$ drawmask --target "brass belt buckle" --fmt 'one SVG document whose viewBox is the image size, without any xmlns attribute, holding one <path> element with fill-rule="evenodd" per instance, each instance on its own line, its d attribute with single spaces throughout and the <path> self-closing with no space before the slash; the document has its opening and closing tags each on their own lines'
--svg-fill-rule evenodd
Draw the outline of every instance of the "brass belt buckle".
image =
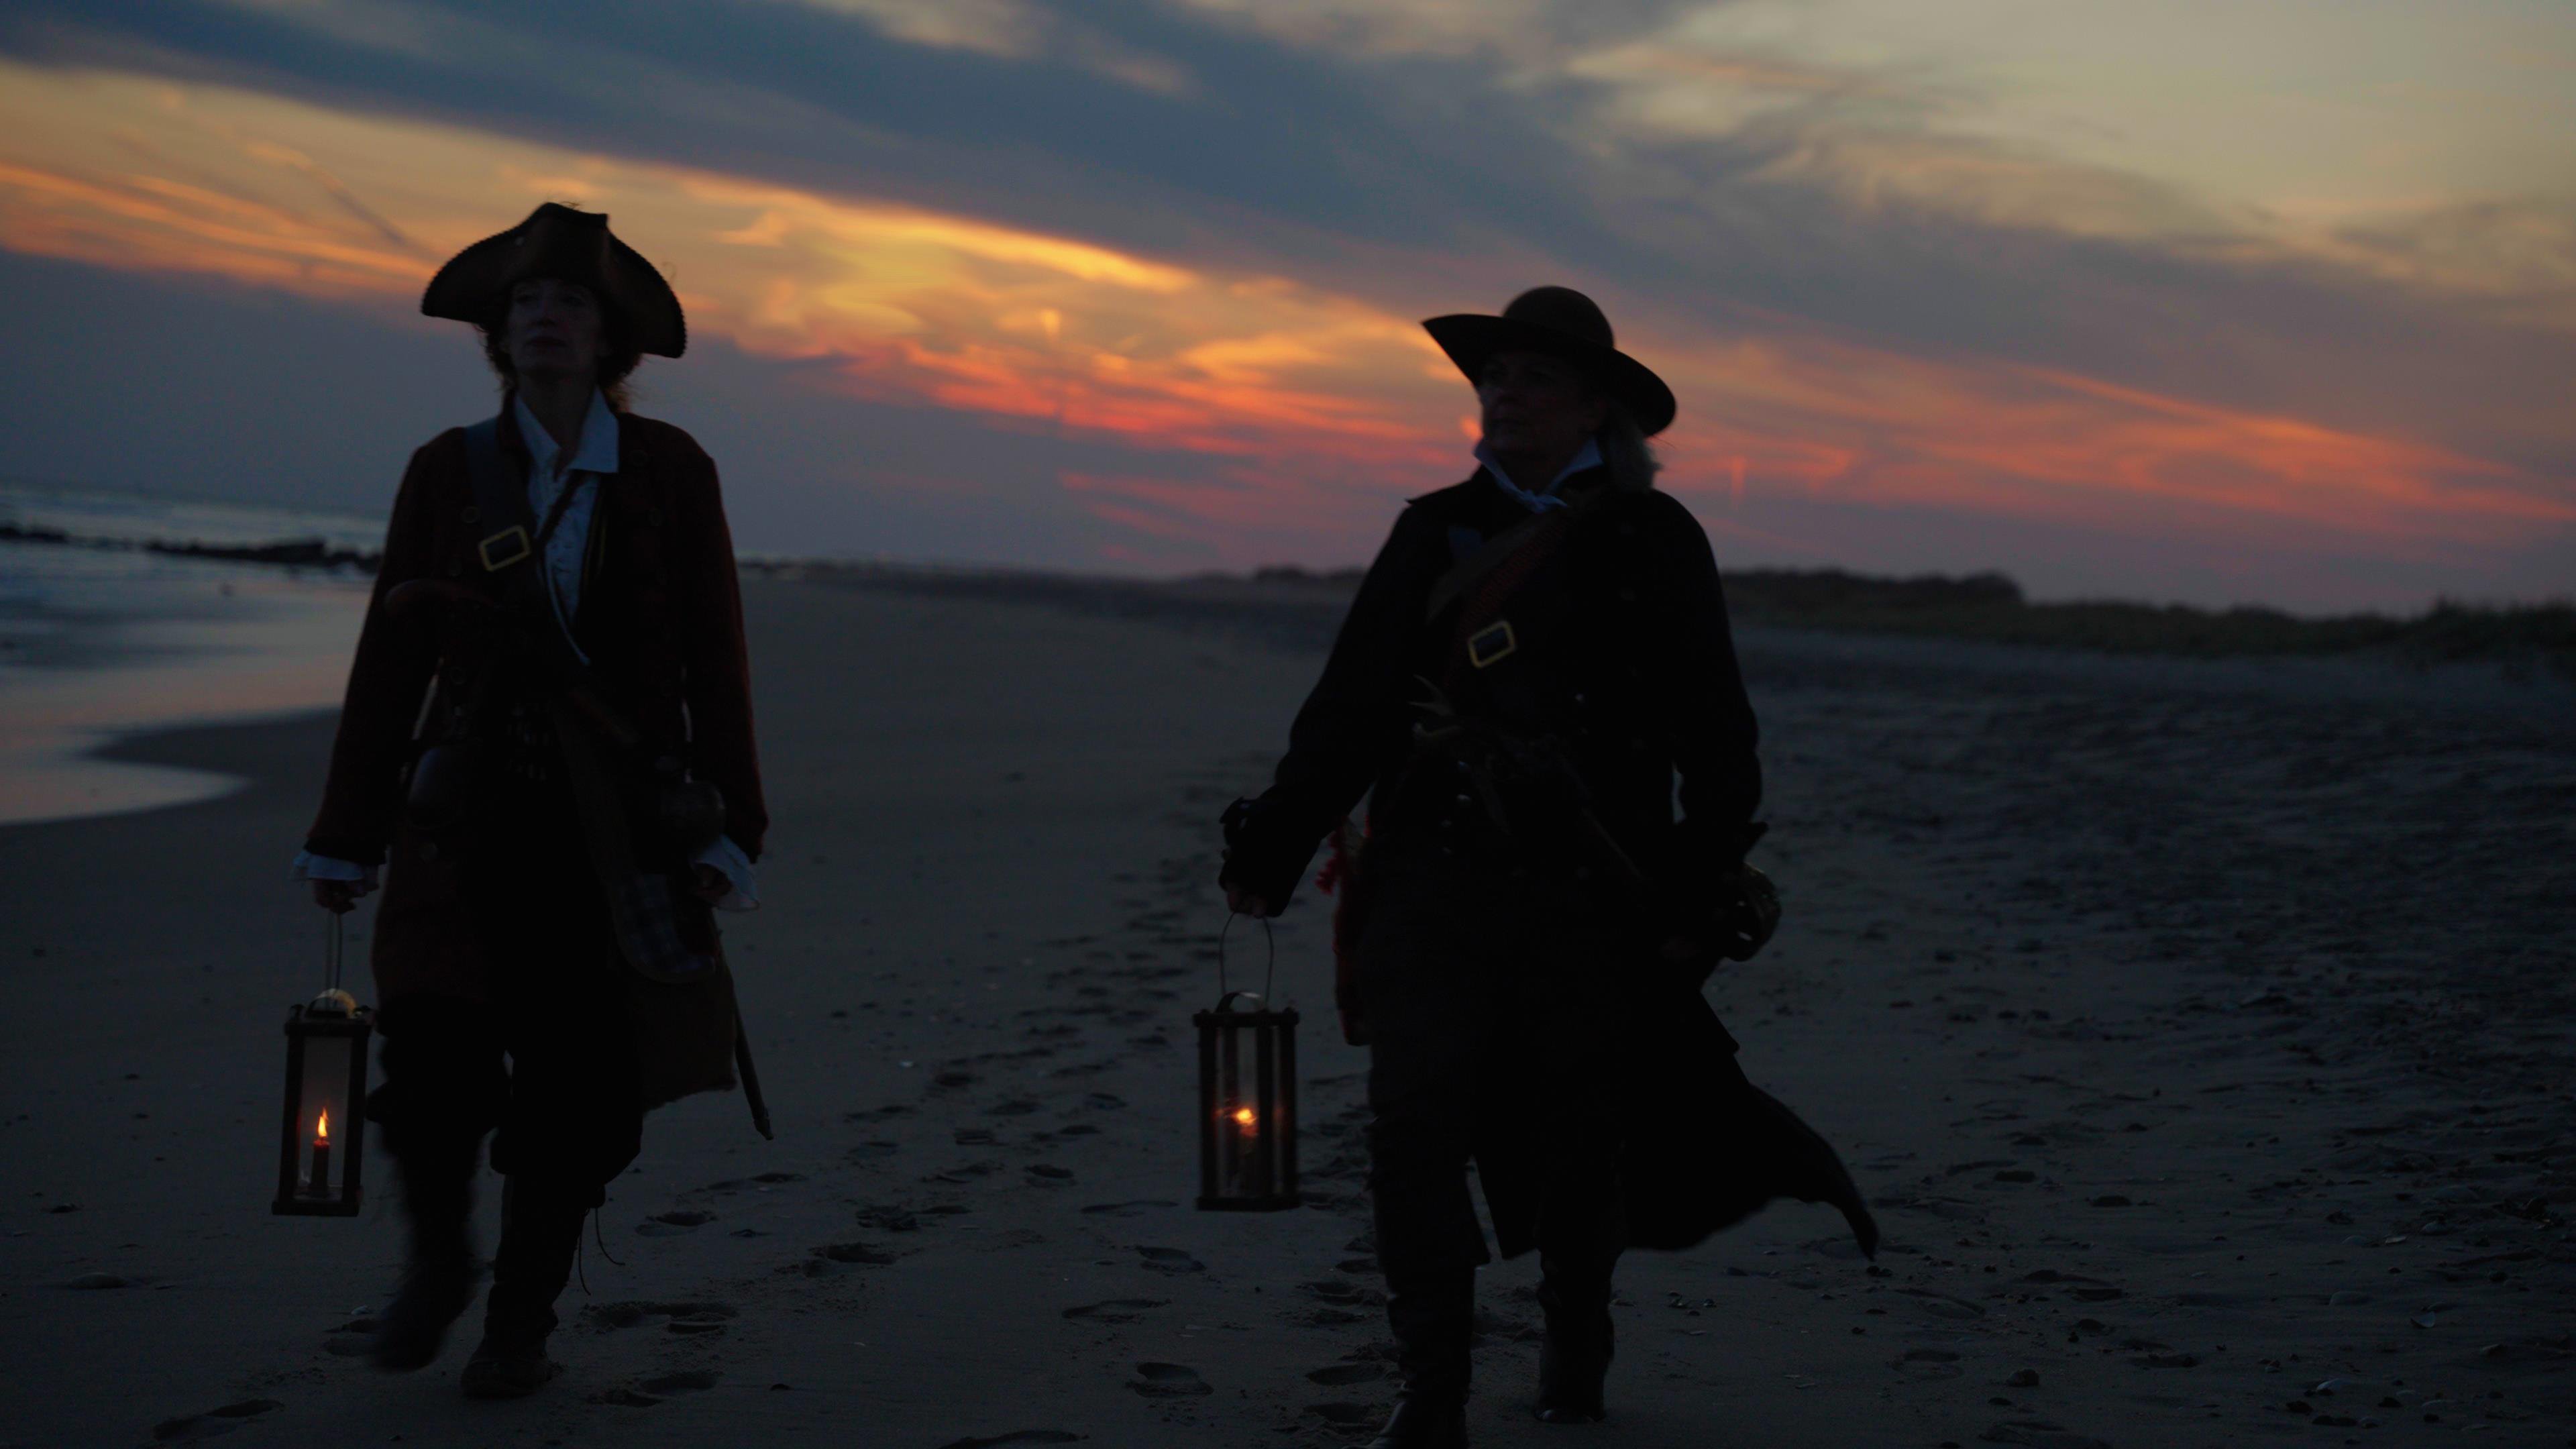
<svg viewBox="0 0 2576 1449">
<path fill-rule="evenodd" d="M 1487 668 L 1514 653 L 1517 647 L 1516 636 L 1508 620 L 1498 620 L 1470 637 L 1466 644 L 1470 664 L 1477 669 Z"/>
<path fill-rule="evenodd" d="M 528 558 L 532 551 L 529 536 L 524 528 L 514 525 L 482 540 L 478 547 L 482 565 L 487 572 L 497 571 Z M 508 551 L 496 558 L 496 547 Z"/>
</svg>

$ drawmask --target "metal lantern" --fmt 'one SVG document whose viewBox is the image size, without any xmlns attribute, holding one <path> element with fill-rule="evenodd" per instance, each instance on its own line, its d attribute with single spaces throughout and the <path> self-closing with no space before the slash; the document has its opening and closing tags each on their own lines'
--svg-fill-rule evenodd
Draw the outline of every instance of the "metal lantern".
<svg viewBox="0 0 2576 1449">
<path fill-rule="evenodd" d="M 360 1210 L 367 1047 L 375 1015 L 341 988 L 342 920 L 336 913 L 331 916 L 327 955 L 328 979 L 325 991 L 308 1003 L 292 1006 L 285 1024 L 288 1048 L 278 1188 L 272 1211 L 279 1214 L 351 1216 Z"/>
<path fill-rule="evenodd" d="M 1222 935 L 1220 941 L 1220 999 L 1213 1009 L 1194 1014 L 1199 1046 L 1199 1112 L 1201 1187 L 1196 1206 L 1203 1210 L 1270 1211 L 1298 1207 L 1295 1030 L 1299 1017 L 1294 1008 L 1272 1009 L 1264 995 L 1225 990 Z"/>
</svg>

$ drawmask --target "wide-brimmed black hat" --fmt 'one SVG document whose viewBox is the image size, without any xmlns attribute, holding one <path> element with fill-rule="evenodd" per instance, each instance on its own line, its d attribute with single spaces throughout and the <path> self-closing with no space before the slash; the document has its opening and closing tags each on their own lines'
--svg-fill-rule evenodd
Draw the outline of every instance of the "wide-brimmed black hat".
<svg viewBox="0 0 2576 1449">
<path fill-rule="evenodd" d="M 641 352 L 675 358 L 683 354 L 687 340 L 683 310 L 670 285 L 648 260 L 609 231 L 608 217 L 548 201 L 517 226 L 468 246 L 440 268 L 422 296 L 421 311 L 432 317 L 492 325 L 497 321 L 514 285 L 530 278 L 549 277 L 585 285 L 620 314 L 627 343 Z"/>
<path fill-rule="evenodd" d="M 1672 391 L 1654 372 L 1615 347 L 1612 329 L 1601 309 L 1586 295 L 1565 287 L 1541 286 L 1520 294 L 1499 315 L 1455 314 L 1427 319 L 1423 326 L 1472 383 L 1480 381 L 1484 363 L 1496 353 L 1520 350 L 1556 355 L 1577 363 L 1632 414 L 1643 433 L 1651 437 L 1672 424 L 1677 408 Z"/>
</svg>

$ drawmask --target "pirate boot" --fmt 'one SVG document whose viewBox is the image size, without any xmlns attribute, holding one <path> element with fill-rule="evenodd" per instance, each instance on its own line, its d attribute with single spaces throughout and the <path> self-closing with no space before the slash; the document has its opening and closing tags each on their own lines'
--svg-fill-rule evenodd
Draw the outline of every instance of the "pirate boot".
<svg viewBox="0 0 2576 1449">
<path fill-rule="evenodd" d="M 494 1261 L 494 1284 L 489 1296 L 484 1336 L 460 1376 L 463 1393 L 474 1398 L 515 1398 L 535 1392 L 560 1372 L 560 1366 L 545 1353 L 546 1340 L 558 1322 L 553 1306 L 569 1279 L 589 1205 L 585 1197 L 546 1183 L 514 1176 L 505 1181 L 503 1234 Z"/>
<path fill-rule="evenodd" d="M 409 1230 L 409 1250 L 404 1278 L 378 1324 L 372 1356 L 378 1367 L 394 1371 L 418 1370 L 436 1358 L 448 1328 L 472 1301 L 480 1272 L 468 1231 L 476 1146 L 472 1138 L 416 1143 L 397 1157 Z"/>
<path fill-rule="evenodd" d="M 1395 1341 L 1403 1386 L 1396 1409 L 1367 1449 L 1465 1449 L 1464 1409 L 1469 1387 L 1474 1275 L 1471 1267 L 1389 1275 L 1388 1319 Z"/>
<path fill-rule="evenodd" d="M 1604 1383 L 1614 1348 L 1610 1275 L 1602 1265 L 1542 1252 L 1543 1281 L 1539 1294 L 1545 1322 L 1535 1417 L 1546 1423 L 1596 1423 L 1605 1418 Z"/>
</svg>

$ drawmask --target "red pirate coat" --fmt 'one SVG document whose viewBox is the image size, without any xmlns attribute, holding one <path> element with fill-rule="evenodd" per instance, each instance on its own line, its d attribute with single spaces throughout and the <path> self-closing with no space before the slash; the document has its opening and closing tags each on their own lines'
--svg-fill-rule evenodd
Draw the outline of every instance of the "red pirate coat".
<svg viewBox="0 0 2576 1449">
<path fill-rule="evenodd" d="M 432 695 L 462 664 L 435 633 L 386 609 L 388 594 L 413 580 L 445 580 L 501 598 L 497 577 L 482 569 L 476 548 L 494 529 L 477 515 L 462 427 L 442 434 L 414 453 L 396 499 L 382 562 L 350 675 L 323 800 L 306 846 L 314 855 L 387 866 L 372 955 L 379 1000 L 424 993 L 488 1002 L 498 995 L 490 958 L 463 904 L 466 873 L 403 819 L 406 773 L 419 751 L 437 742 L 448 721 Z M 659 753 L 674 753 L 724 794 L 726 835 L 757 860 L 768 822 L 758 769 L 738 581 L 714 463 L 684 430 L 658 421 L 620 414 L 618 473 L 600 480 L 577 627 L 600 691 Z M 664 986 L 626 973 L 647 1104 L 733 1084 L 734 1000 L 730 975 L 721 969 L 713 980 L 686 986 Z M 498 436 L 514 475 L 524 476 L 528 459 L 516 427 L 504 423 Z"/>
</svg>

